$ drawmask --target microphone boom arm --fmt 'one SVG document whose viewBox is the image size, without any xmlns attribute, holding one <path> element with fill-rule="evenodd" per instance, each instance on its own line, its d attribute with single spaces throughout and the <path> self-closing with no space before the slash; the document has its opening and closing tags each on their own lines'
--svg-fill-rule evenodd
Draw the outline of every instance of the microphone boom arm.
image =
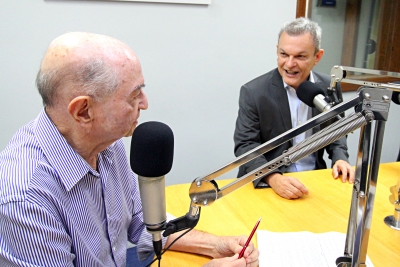
<svg viewBox="0 0 400 267">
<path fill-rule="evenodd" d="M 302 142 L 291 148 L 280 156 L 270 161 L 249 173 L 248 173 L 220 189 L 214 180 L 209 180 L 205 177 L 196 179 L 191 185 L 189 190 L 189 194 L 193 204 L 199 206 L 205 206 L 210 205 L 216 200 L 263 176 L 267 175 L 280 167 L 284 165 L 288 165 L 324 147 L 363 126 L 374 119 L 374 114 L 370 111 L 365 111 L 365 114 L 360 113 L 356 113 L 351 116 L 343 118 L 330 126 L 325 128 L 309 137 Z"/>
<path fill-rule="evenodd" d="M 395 91 L 400 91 L 400 84 L 390 83 L 385 83 L 366 81 L 355 79 L 347 78 L 347 71 L 363 73 L 364 74 L 371 74 L 381 76 L 392 77 L 400 79 L 400 73 L 394 72 L 385 71 L 368 69 L 358 68 L 345 66 L 341 66 L 335 65 L 331 70 L 331 83 L 330 88 L 336 88 L 336 83 L 341 81 L 345 83 L 357 84 L 363 86 L 375 87 L 380 88 L 389 88 Z"/>
<path fill-rule="evenodd" d="M 350 209 L 349 221 L 344 252 L 344 256 L 337 259 L 336 263 L 338 267 L 351 267 L 365 266 L 366 257 L 378 171 L 385 123 L 387 119 L 390 106 L 392 91 L 400 91 L 400 85 L 392 83 L 378 83 L 346 78 L 346 71 L 352 71 L 400 78 L 400 73 L 373 70 L 340 66 L 333 66 L 331 73 L 331 85 L 329 89 L 334 91 L 337 83 L 341 81 L 360 85 L 357 96 L 346 102 L 341 103 L 307 121 L 307 122 L 280 135 L 238 157 L 231 162 L 205 176 L 196 178 L 192 183 L 189 190 L 189 194 L 191 201 L 189 211 L 184 217 L 198 217 L 201 206 L 209 206 L 217 200 L 253 181 L 270 173 L 283 165 L 288 165 L 326 146 L 361 127 L 356 167 L 356 176 Z M 355 113 L 336 122 L 312 135 L 273 160 L 268 162 L 255 170 L 220 188 L 214 179 L 229 171 L 242 165 L 300 134 L 344 112 L 353 107 L 355 108 Z M 370 153 L 371 121 L 376 121 L 371 156 Z"/>
<path fill-rule="evenodd" d="M 220 189 L 214 180 L 221 175 L 238 167 L 282 144 L 290 140 L 296 136 L 340 114 L 353 107 L 359 106 L 358 110 L 369 110 L 373 112 L 376 120 L 387 120 L 387 114 L 389 110 L 391 95 L 390 90 L 400 92 L 400 84 L 388 83 L 377 83 L 347 78 L 346 77 L 348 71 L 387 76 L 400 78 L 400 73 L 358 68 L 342 66 L 334 66 L 331 71 L 331 89 L 336 87 L 336 83 L 341 81 L 356 84 L 363 85 L 369 87 L 360 87 L 358 94 L 353 98 L 347 101 L 334 106 L 330 109 L 314 117 L 298 127 L 291 129 L 280 135 L 243 154 L 231 162 L 205 176 L 199 177 L 194 180 L 190 188 L 190 197 L 192 201 L 191 206 L 206 206 L 211 204 L 217 199 L 251 182 L 260 177 L 269 174 L 264 172 L 261 174 L 258 172 L 266 166 L 272 167 L 268 163 L 248 174 L 241 177 Z M 378 90 L 372 88 L 378 88 L 386 92 L 377 94 Z M 273 160 L 274 162 L 284 157 L 283 155 Z M 327 145 L 342 137 L 342 136 L 326 144 Z M 324 129 L 328 129 L 335 126 L 332 125 Z M 310 138 L 320 133 L 316 133 L 308 138 Z M 315 151 L 312 151 L 304 156 L 307 156 Z M 279 164 L 274 170 L 281 166 Z M 387 108 L 381 109 L 387 105 Z"/>
</svg>

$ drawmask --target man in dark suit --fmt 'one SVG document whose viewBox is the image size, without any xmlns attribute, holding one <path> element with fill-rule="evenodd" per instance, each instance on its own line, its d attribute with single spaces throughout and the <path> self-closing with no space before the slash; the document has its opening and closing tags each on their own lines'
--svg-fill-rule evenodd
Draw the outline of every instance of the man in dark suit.
<svg viewBox="0 0 400 267">
<path fill-rule="evenodd" d="M 321 36 L 321 28 L 316 23 L 304 18 L 300 18 L 286 24 L 281 28 L 277 45 L 278 67 L 271 71 L 243 85 L 240 91 L 239 109 L 234 136 L 235 146 L 235 155 L 239 156 L 245 153 L 306 121 L 321 112 L 314 108 L 310 108 L 297 98 L 296 90 L 301 83 L 308 80 L 315 83 L 325 91 L 330 85 L 330 79 L 328 75 L 312 71 L 313 67 L 321 60 L 325 50 L 320 48 Z M 298 180 L 282 173 L 326 168 L 327 166 L 323 158 L 324 149 L 332 161 L 332 174 L 335 179 L 341 175 L 343 183 L 348 179 L 351 184 L 354 180 L 354 170 L 348 162 L 348 156 L 346 138 L 341 138 L 322 149 L 288 166 L 284 166 L 272 173 L 254 181 L 254 187 L 270 187 L 279 195 L 284 198 L 291 199 L 298 198 L 308 193 L 307 188 Z M 239 169 L 238 178 L 250 172 L 282 154 L 286 150 L 305 139 L 312 134 L 311 130 L 304 133 L 243 165 Z M 329 121 L 313 129 L 315 132 L 328 125 L 333 121 Z"/>
</svg>

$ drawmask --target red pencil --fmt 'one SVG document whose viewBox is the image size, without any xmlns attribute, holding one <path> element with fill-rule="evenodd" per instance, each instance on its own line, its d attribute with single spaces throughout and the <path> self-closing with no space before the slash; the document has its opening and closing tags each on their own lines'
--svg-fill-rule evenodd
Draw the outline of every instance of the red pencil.
<svg viewBox="0 0 400 267">
<path fill-rule="evenodd" d="M 244 253 L 252 238 L 262 218 L 263 217 L 260 217 L 253 229 L 244 246 L 239 254 L 239 259 L 242 258 Z"/>
</svg>

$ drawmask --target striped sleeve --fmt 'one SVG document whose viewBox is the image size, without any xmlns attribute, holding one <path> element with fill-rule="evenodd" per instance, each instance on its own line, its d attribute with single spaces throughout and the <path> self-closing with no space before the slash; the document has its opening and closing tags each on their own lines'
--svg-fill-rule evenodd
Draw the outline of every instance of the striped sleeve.
<svg viewBox="0 0 400 267">
<path fill-rule="evenodd" d="M 62 267 L 74 266 L 73 261 L 75 257 L 71 252 L 71 239 L 65 231 L 65 228 L 52 216 L 42 208 L 34 204 L 26 202 L 10 202 L 0 206 L 0 266 L 4 267 L 19 266 L 25 266 L 29 267 L 40 266 L 64 266 Z"/>
</svg>

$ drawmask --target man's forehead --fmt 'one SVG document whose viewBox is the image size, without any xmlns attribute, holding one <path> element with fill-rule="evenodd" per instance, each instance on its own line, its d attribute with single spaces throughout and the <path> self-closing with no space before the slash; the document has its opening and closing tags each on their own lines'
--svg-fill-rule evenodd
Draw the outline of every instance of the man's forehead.
<svg viewBox="0 0 400 267">
<path fill-rule="evenodd" d="M 310 36 L 306 36 L 306 34 L 298 35 L 291 35 L 281 36 L 277 45 L 277 49 L 280 51 L 286 52 L 290 50 L 291 51 L 297 51 L 295 52 L 299 54 L 302 53 L 307 53 L 311 52 L 308 50 L 310 50 L 314 51 L 315 49 L 313 41 L 310 34 L 306 33 Z"/>
<path fill-rule="evenodd" d="M 140 64 L 134 52 L 126 45 L 120 42 L 112 42 L 112 38 L 110 42 L 106 42 L 107 38 L 97 38 L 91 39 L 91 37 L 85 34 L 82 35 L 78 34 L 68 34 L 68 35 L 60 37 L 51 43 L 42 62 L 42 68 L 62 66 L 64 64 L 68 62 L 80 62 L 80 61 L 84 62 L 89 58 L 101 58 L 113 64 L 112 62 L 119 64 L 121 66 L 132 66 L 140 68 Z M 100 39 L 105 42 L 99 42 L 95 39 Z"/>
<path fill-rule="evenodd" d="M 288 40 L 297 40 L 310 41 L 311 44 L 313 44 L 313 38 L 310 32 L 307 32 L 299 34 L 290 34 L 286 32 L 282 32 L 281 36 L 279 37 L 278 44 L 283 40 L 287 41 Z"/>
</svg>

